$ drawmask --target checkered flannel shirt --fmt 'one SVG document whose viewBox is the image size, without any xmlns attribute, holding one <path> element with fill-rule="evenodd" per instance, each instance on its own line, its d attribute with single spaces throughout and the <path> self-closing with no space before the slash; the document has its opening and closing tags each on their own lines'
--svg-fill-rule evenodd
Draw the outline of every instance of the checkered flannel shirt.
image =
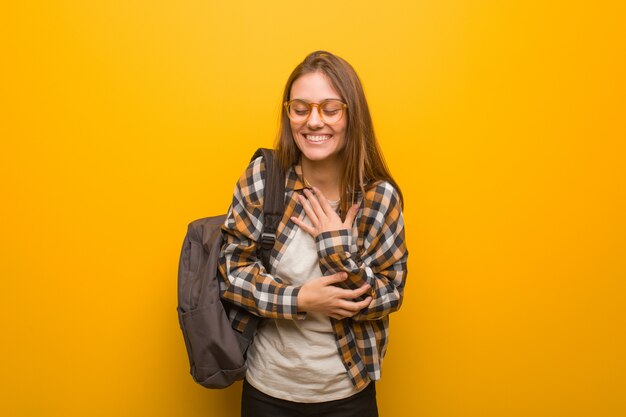
<svg viewBox="0 0 626 417">
<path fill-rule="evenodd" d="M 354 290 L 367 282 L 371 287 L 372 303 L 354 316 L 341 320 L 330 318 L 334 332 L 339 355 L 351 380 L 357 389 L 364 387 L 369 380 L 380 380 L 382 363 L 388 343 L 389 314 L 400 309 L 406 277 L 408 252 L 405 243 L 403 215 L 398 195 L 392 184 L 382 181 L 366 190 L 352 230 L 338 230 L 321 233 L 316 239 L 320 268 L 324 276 L 345 270 L 349 277 L 340 285 Z M 263 222 L 263 193 L 265 177 L 265 165 L 262 157 L 253 160 L 236 185 L 232 203 L 223 226 L 224 243 L 221 249 L 219 268 L 222 275 L 222 297 L 236 306 L 229 313 L 232 326 L 242 332 L 251 313 L 266 318 L 277 318 L 299 320 L 305 319 L 307 313 L 298 311 L 297 298 L 300 287 L 286 284 L 274 273 L 298 226 L 290 220 L 291 215 L 303 219 L 305 213 L 297 197 L 305 187 L 302 177 L 291 167 L 286 173 L 284 217 L 277 229 L 276 241 L 270 256 L 271 271 L 266 271 L 257 253 Z"/>
</svg>

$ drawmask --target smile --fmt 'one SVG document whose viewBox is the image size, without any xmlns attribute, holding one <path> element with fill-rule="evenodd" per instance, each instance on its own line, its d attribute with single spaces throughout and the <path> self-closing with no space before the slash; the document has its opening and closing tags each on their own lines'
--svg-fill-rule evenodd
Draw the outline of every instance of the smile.
<svg viewBox="0 0 626 417">
<path fill-rule="evenodd" d="M 318 143 L 324 142 L 330 139 L 331 139 L 332 135 L 304 135 L 304 136 L 307 140 L 311 142 Z"/>
</svg>

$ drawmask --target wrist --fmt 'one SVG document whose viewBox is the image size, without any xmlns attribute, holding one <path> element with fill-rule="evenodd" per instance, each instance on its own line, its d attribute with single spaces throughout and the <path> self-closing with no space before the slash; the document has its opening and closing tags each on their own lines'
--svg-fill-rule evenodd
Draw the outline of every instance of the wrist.
<svg viewBox="0 0 626 417">
<path fill-rule="evenodd" d="M 301 286 L 299 291 L 297 295 L 297 311 L 300 312 L 306 312 L 308 308 L 307 290 L 306 290 L 305 286 Z"/>
</svg>

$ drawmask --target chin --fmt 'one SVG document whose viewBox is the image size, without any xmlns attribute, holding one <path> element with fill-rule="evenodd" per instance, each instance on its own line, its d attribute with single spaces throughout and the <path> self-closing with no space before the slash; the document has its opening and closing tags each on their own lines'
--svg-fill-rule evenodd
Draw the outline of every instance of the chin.
<svg viewBox="0 0 626 417">
<path fill-rule="evenodd" d="M 339 158 L 342 150 L 337 148 L 336 143 L 332 143 L 330 142 L 323 145 L 310 144 L 306 141 L 302 141 L 305 143 L 298 141 L 297 145 L 303 157 L 311 161 L 323 161 L 325 160 Z"/>
<path fill-rule="evenodd" d="M 330 158 L 336 157 L 338 153 L 334 147 L 316 147 L 305 144 L 302 146 L 297 146 L 301 152 L 302 156 L 309 160 L 314 161 L 321 161 Z"/>
</svg>

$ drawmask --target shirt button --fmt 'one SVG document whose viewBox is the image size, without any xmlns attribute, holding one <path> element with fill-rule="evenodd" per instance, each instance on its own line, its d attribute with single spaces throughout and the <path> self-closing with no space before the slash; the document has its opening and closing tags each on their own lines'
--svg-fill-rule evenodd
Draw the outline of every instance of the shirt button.
<svg viewBox="0 0 626 417">
<path fill-rule="evenodd" d="M 347 364 L 350 368 L 352 366 L 352 362 L 348 362 Z"/>
</svg>

